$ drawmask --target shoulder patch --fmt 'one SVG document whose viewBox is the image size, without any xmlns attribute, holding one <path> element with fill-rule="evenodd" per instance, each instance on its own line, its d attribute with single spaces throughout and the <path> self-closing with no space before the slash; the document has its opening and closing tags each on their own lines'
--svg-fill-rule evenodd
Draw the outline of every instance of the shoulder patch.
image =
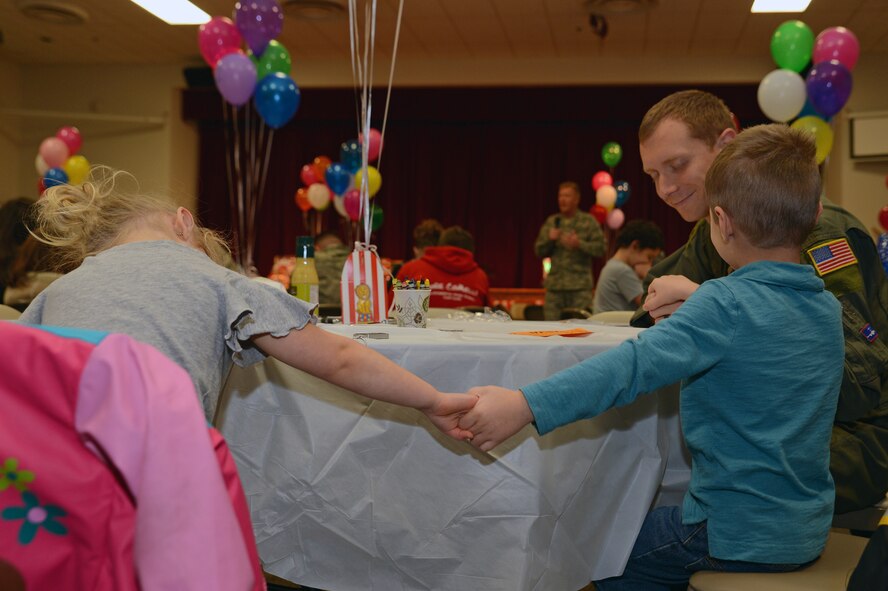
<svg viewBox="0 0 888 591">
<path fill-rule="evenodd" d="M 807 250 L 808 255 L 819 276 L 823 277 L 827 274 L 842 268 L 857 264 L 857 259 L 850 247 L 846 238 L 840 238 L 818 244 Z"/>
</svg>

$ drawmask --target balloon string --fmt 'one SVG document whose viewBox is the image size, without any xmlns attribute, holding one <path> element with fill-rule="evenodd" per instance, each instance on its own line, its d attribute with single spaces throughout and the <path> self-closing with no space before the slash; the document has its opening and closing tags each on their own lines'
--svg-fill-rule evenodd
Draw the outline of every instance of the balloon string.
<svg viewBox="0 0 888 591">
<path fill-rule="evenodd" d="M 377 169 L 381 171 L 382 157 L 385 143 L 381 140 L 384 138 L 387 124 L 391 92 L 396 61 L 397 52 L 399 45 L 399 38 L 403 12 L 404 0 L 400 0 L 395 30 L 387 92 L 385 103 L 382 128 L 380 134 L 381 142 L 377 162 Z"/>
<path fill-rule="evenodd" d="M 237 191 L 237 231 L 236 242 L 237 246 L 236 261 L 243 267 L 245 267 L 244 254 L 244 207 L 243 174 L 241 164 L 241 154 L 240 150 L 241 136 L 238 124 L 238 114 L 236 111 L 233 117 L 234 143 L 233 141 L 235 177 L 235 183 Z"/>
<path fill-rule="evenodd" d="M 232 230 L 234 232 L 235 221 L 234 217 L 236 208 L 232 172 L 233 147 L 231 141 L 231 135 L 230 131 L 231 121 L 231 116 L 228 109 L 232 109 L 224 98 L 222 99 L 223 121 L 223 127 L 225 146 L 225 159 L 229 206 L 229 214 Z"/>
</svg>

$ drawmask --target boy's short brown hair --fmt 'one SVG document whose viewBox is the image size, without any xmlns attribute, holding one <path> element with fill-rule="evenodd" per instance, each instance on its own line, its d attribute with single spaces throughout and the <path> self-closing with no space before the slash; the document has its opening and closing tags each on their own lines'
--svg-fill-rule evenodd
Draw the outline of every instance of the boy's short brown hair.
<svg viewBox="0 0 888 591">
<path fill-rule="evenodd" d="M 800 246 L 814 227 L 819 210 L 821 187 L 821 180 L 815 158 L 816 150 L 813 136 L 809 133 L 793 129 L 783 124 L 756 125 L 743 131 L 717 155 L 706 176 L 705 188 L 709 209 L 719 206 L 729 214 L 738 230 L 756 247 L 765 248 Z"/>
<path fill-rule="evenodd" d="M 683 123 L 689 128 L 690 136 L 705 142 L 711 149 L 725 129 L 735 129 L 734 121 L 730 111 L 721 99 L 710 93 L 698 90 L 688 90 L 674 93 L 661 100 L 647 111 L 639 128 L 639 142 L 643 143 L 652 136 L 661 122 L 667 119 L 673 119 Z"/>
<path fill-rule="evenodd" d="M 475 242 L 471 233 L 457 225 L 446 228 L 441 234 L 439 244 L 441 246 L 454 246 L 468 251 L 474 253 L 475 246 Z"/>
<path fill-rule="evenodd" d="M 441 223 L 434 219 L 425 219 L 416 226 L 413 231 L 413 238 L 414 246 L 418 248 L 424 248 L 430 246 L 436 246 L 438 244 L 443 227 Z"/>
</svg>

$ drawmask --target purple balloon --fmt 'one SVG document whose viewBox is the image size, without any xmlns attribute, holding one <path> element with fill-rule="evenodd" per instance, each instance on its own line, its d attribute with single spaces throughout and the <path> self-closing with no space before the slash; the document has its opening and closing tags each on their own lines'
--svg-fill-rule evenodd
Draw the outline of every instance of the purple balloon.
<svg viewBox="0 0 888 591">
<path fill-rule="evenodd" d="M 254 55 L 261 56 L 269 42 L 277 37 L 281 33 L 284 15 L 277 0 L 244 0 L 236 3 L 234 14 L 234 21 L 243 38 Z"/>
<path fill-rule="evenodd" d="M 239 106 L 247 102 L 253 94 L 257 81 L 256 68 L 252 61 L 240 49 L 238 52 L 225 55 L 217 63 L 214 75 L 217 88 L 227 102 Z"/>
<path fill-rule="evenodd" d="M 809 72 L 806 81 L 807 93 L 812 105 L 816 111 L 826 117 L 832 117 L 841 110 L 849 98 L 852 88 L 852 77 L 850 71 L 836 59 L 816 64 Z"/>
</svg>

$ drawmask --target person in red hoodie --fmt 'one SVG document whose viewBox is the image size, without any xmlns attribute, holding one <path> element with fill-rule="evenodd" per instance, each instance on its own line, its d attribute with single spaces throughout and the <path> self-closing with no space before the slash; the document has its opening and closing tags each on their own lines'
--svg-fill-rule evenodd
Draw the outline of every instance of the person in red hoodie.
<svg viewBox="0 0 888 591">
<path fill-rule="evenodd" d="M 479 266 L 474 258 L 474 238 L 468 231 L 458 226 L 452 226 L 441 233 L 438 246 L 426 247 L 421 258 L 405 263 L 398 272 L 397 279 L 400 281 L 429 279 L 431 290 L 430 307 L 454 308 L 466 306 L 482 306 L 489 305 L 488 293 L 489 283 L 487 275 Z"/>
</svg>

